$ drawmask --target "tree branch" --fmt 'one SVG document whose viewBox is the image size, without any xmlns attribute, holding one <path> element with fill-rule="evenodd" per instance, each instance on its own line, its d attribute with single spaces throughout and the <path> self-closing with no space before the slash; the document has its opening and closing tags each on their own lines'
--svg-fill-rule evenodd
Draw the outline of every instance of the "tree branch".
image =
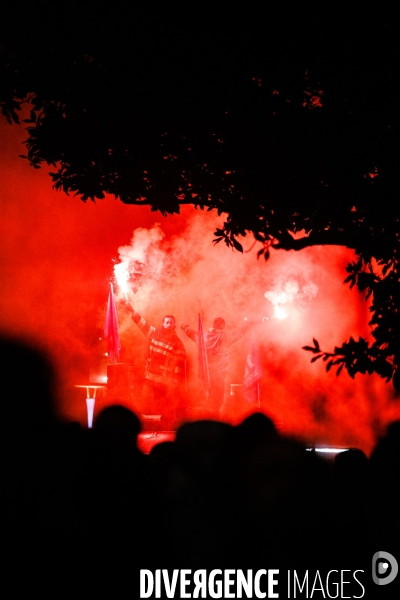
<svg viewBox="0 0 400 600">
<path fill-rule="evenodd" d="M 307 236 L 295 239 L 290 232 L 286 232 L 286 235 L 282 235 L 276 243 L 271 244 L 274 249 L 293 250 L 297 251 L 307 247 L 316 246 L 331 245 L 344 246 L 350 249 L 356 249 L 357 244 L 355 244 L 356 239 L 354 234 L 345 232 L 331 231 L 327 230 L 322 233 L 320 232 L 312 232 Z"/>
</svg>

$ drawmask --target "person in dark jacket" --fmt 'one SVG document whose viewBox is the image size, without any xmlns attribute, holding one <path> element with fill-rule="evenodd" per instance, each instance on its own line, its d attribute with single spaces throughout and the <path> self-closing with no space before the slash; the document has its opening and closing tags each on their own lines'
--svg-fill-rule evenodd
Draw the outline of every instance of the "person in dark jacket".
<svg viewBox="0 0 400 600">
<path fill-rule="evenodd" d="M 219 417 L 221 408 L 224 401 L 226 376 L 229 368 L 229 350 L 230 346 L 244 335 L 250 329 L 259 323 L 255 321 L 246 321 L 244 325 L 232 331 L 227 331 L 225 327 L 225 320 L 220 317 L 214 318 L 213 327 L 204 333 L 204 339 L 207 356 L 210 382 L 210 387 L 208 399 L 208 406 L 211 412 L 217 417 Z M 197 344 L 198 342 L 198 331 L 190 328 L 188 325 L 180 325 L 185 334 Z"/>
<path fill-rule="evenodd" d="M 182 391 L 185 378 L 186 352 L 183 342 L 175 332 L 175 318 L 171 315 L 165 315 L 161 326 L 155 327 L 149 324 L 130 304 L 126 303 L 133 320 L 145 336 L 148 342 L 145 372 L 145 393 L 148 397 L 150 414 L 161 414 L 166 427 L 171 428 L 176 420 L 180 393 Z"/>
</svg>

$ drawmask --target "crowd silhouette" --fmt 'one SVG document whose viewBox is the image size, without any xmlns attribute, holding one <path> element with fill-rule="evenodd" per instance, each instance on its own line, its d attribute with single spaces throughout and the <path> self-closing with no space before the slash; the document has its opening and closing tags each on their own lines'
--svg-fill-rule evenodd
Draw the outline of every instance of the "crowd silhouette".
<svg viewBox="0 0 400 600">
<path fill-rule="evenodd" d="M 46 545 L 50 556 L 73 546 L 73 560 L 89 555 L 107 566 L 112 559 L 132 572 L 141 568 L 263 568 L 276 566 L 338 564 L 338 547 L 342 561 L 359 562 L 377 550 L 395 551 L 398 546 L 400 485 L 400 422 L 393 422 L 368 458 L 360 449 L 348 449 L 329 461 L 308 450 L 302 443 L 279 434 L 270 418 L 260 412 L 252 414 L 236 426 L 212 420 L 186 422 L 177 428 L 175 440 L 158 443 L 145 455 L 137 446 L 142 424 L 134 412 L 120 405 L 107 406 L 98 415 L 91 430 L 74 421 L 66 423 L 56 418 L 54 376 L 50 361 L 39 351 L 15 340 L 2 339 L 0 343 L 0 361 L 2 372 L 2 500 L 1 513 L 3 542 L 28 548 Z"/>
</svg>

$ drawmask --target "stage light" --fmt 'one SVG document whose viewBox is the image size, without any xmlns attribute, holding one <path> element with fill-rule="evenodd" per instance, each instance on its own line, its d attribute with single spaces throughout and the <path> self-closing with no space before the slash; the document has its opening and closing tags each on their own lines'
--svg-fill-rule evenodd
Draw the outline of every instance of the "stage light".
<svg viewBox="0 0 400 600">
<path fill-rule="evenodd" d="M 337 454 L 348 450 L 348 448 L 339 448 L 331 447 L 333 448 L 327 447 L 314 447 L 310 448 L 306 448 L 307 451 L 313 451 L 328 454 Z"/>
</svg>

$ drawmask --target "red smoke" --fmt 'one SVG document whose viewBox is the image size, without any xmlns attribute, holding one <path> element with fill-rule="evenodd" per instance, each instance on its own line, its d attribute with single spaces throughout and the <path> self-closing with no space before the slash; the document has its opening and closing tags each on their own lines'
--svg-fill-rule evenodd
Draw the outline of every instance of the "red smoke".
<svg viewBox="0 0 400 600">
<path fill-rule="evenodd" d="M 394 398 L 392 386 L 375 377 L 357 375 L 354 381 L 344 372 L 337 378 L 334 371 L 326 374 L 323 362 L 310 363 L 311 355 L 300 348 L 316 338 L 327 351 L 350 337 L 368 336 L 368 307 L 360 295 L 343 284 L 346 265 L 353 253 L 343 248 L 322 247 L 296 252 L 273 252 L 268 262 L 256 259 L 257 247 L 243 255 L 212 243 L 214 229 L 222 218 L 184 206 L 182 215 L 165 218 L 149 209 L 128 206 L 109 198 L 94 204 L 52 190 L 50 178 L 44 170 L 35 170 L 17 156 L 24 151 L 21 142 L 27 136 L 22 128 L 10 127 L 3 118 L 0 122 L 0 166 L 2 210 L 1 249 L 1 329 L 44 346 L 52 356 L 60 377 L 59 399 L 60 413 L 65 417 L 85 422 L 84 397 L 73 387 L 106 372 L 105 341 L 101 341 L 110 280 L 115 284 L 114 265 L 120 263 L 122 246 L 128 253 L 139 227 L 142 239 L 159 232 L 145 256 L 146 270 L 131 298 L 134 307 L 152 324 L 159 325 L 164 314 L 173 313 L 188 354 L 188 393 L 195 401 L 200 394 L 197 376 L 197 347 L 179 329 L 182 322 L 196 328 L 200 312 L 205 328 L 211 327 L 215 317 L 222 316 L 229 328 L 239 326 L 245 317 L 258 319 L 275 314 L 270 292 L 290 293 L 284 307 L 289 315 L 285 320 L 271 319 L 255 330 L 262 357 L 264 375 L 261 384 L 262 409 L 285 430 L 310 442 L 359 447 L 369 453 L 379 431 L 387 422 L 400 417 L 400 407 Z M 121 360 L 143 367 L 144 339 L 120 302 L 118 312 L 122 348 Z M 246 355 L 250 338 L 249 332 L 232 347 L 229 383 L 242 383 Z M 229 421 L 238 422 L 253 408 L 238 395 L 231 395 L 224 415 Z M 248 249 L 253 241 L 243 239 L 243 246 Z"/>
</svg>

